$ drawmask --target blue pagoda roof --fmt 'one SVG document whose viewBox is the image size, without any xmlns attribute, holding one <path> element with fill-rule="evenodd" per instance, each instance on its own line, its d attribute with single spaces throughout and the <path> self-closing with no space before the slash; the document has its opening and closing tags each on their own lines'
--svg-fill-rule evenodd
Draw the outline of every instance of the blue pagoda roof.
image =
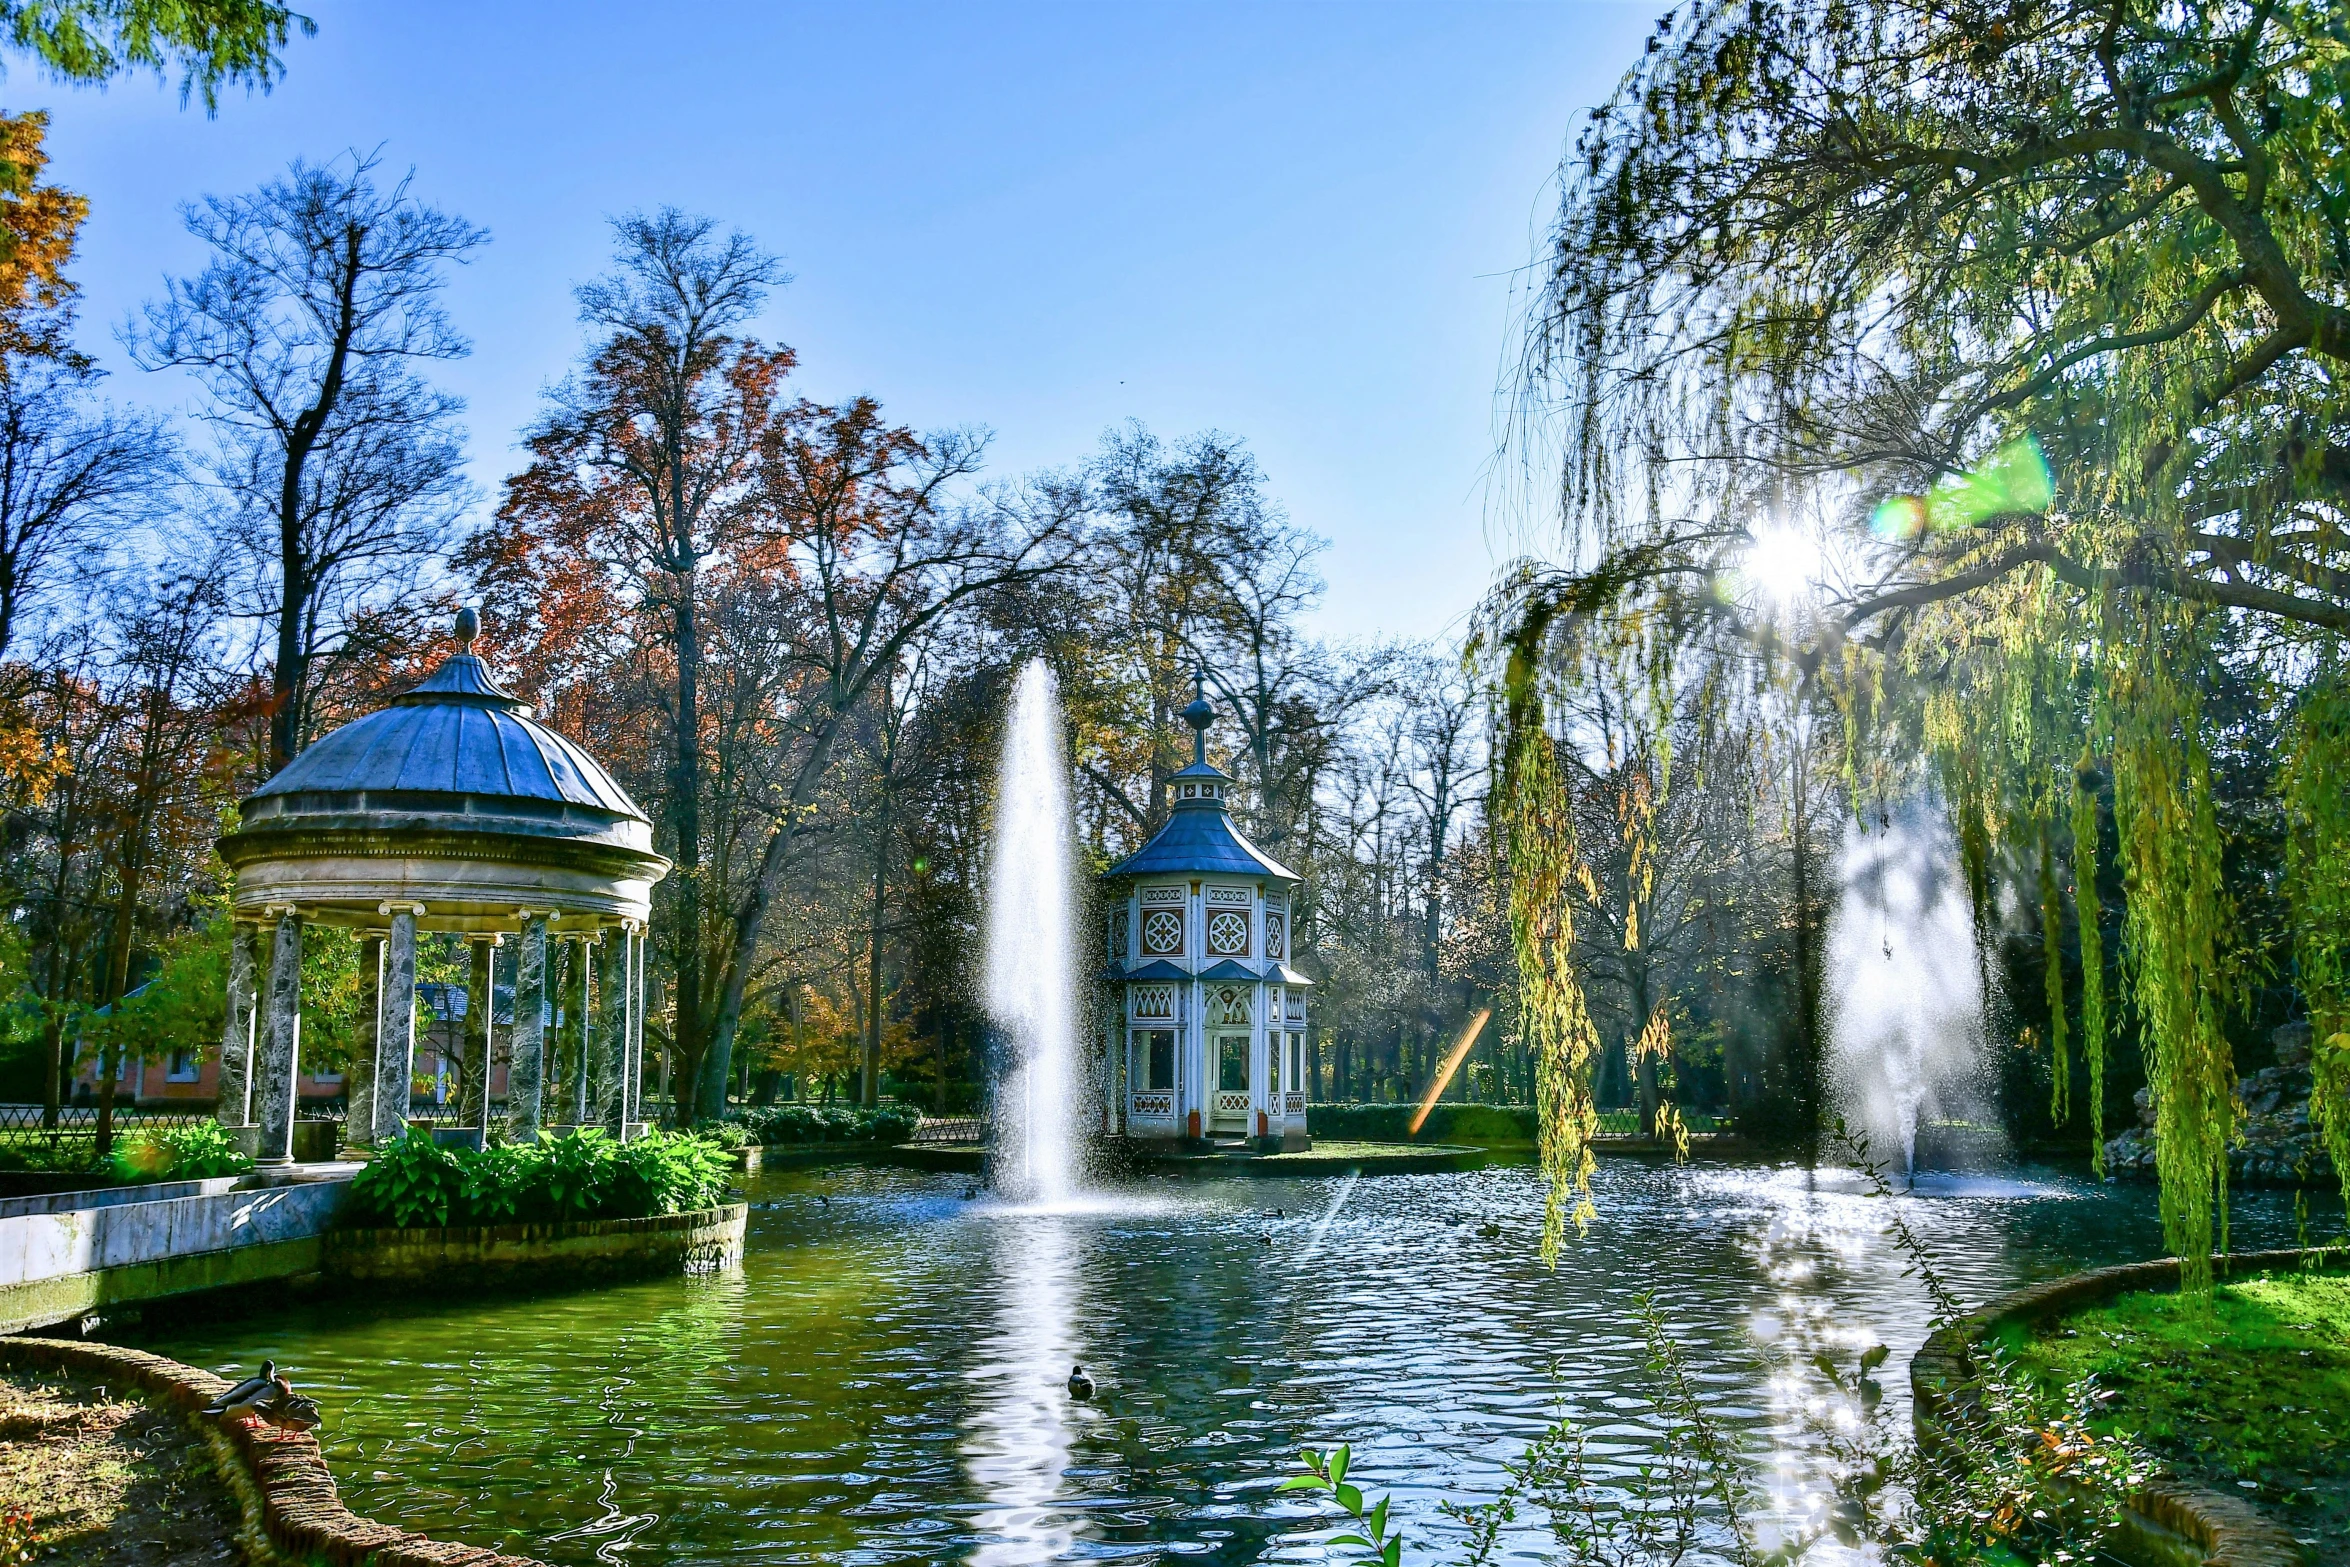
<svg viewBox="0 0 2350 1567">
<path fill-rule="evenodd" d="M 1228 874 L 1296 882 L 1302 878 L 1261 852 L 1234 824 L 1224 798 L 1232 779 L 1202 760 L 1173 775 L 1169 783 L 1177 788 L 1184 782 L 1209 783 L 1198 798 L 1176 800 L 1168 820 L 1142 848 L 1104 873 L 1107 878 L 1159 874 Z"/>
</svg>

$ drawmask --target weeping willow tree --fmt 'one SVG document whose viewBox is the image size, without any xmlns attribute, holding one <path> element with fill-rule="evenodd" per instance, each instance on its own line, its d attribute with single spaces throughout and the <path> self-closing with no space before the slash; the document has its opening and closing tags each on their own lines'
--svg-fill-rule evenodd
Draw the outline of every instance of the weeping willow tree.
<svg viewBox="0 0 2350 1567">
<path fill-rule="evenodd" d="M 2284 702 L 2306 669 L 2335 667 L 2350 617 L 2350 159 L 2350 35 L 2330 0 L 1934 0 L 1710 0 L 1671 11 L 1570 154 L 1527 339 L 1516 455 L 1562 518 L 1566 563 L 1518 612 L 1533 625 L 1571 604 L 1595 629 L 1677 597 L 1748 621 L 1754 643 L 1834 682 L 1852 757 L 1896 755 L 1895 776 L 1931 776 L 1950 805 L 1978 910 L 1988 909 L 1995 864 L 2026 865 L 2047 940 L 2052 1049 L 2069 1011 L 2057 960 L 2066 845 L 2084 962 L 2079 1039 L 2091 1069 L 2090 1126 L 2101 1136 L 2108 1015 L 2098 893 L 2100 757 L 2109 759 L 2122 887 L 2123 971 L 2156 1109 L 2165 1236 L 2197 1278 L 2223 1229 L 2234 1070 L 2223 1020 L 2235 964 L 2210 791 L 2212 732 L 2196 684 L 2219 646 L 2259 664 Z M 2292 777 L 2300 978 L 2320 1031 L 2320 1120 L 2336 1143 L 2350 1120 L 2337 959 L 2339 807 L 2316 781 L 2339 735 L 2311 705 Z M 1797 512 L 1828 518 L 1810 597 L 1797 613 L 1740 590 Z M 1506 755 L 1524 714 L 1504 707 Z"/>
</svg>

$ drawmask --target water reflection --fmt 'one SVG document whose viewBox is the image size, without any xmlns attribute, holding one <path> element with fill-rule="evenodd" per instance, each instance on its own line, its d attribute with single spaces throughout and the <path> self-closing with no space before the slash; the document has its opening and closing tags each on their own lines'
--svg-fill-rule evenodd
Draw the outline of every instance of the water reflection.
<svg viewBox="0 0 2350 1567">
<path fill-rule="evenodd" d="M 993 1216 L 990 1255 L 993 1322 L 976 1343 L 966 1377 L 970 1385 L 970 1410 L 961 1447 L 963 1467 L 973 1490 L 986 1501 L 973 1520 L 981 1539 L 970 1559 L 980 1567 L 1024 1567 L 1064 1556 L 1076 1539 L 1072 1515 L 1059 1504 L 1072 1450 L 1068 1370 L 1083 1358 L 1075 1331 L 1079 1299 L 1073 1214 L 1008 1212 Z"/>
<path fill-rule="evenodd" d="M 1906 1421 L 1905 1359 L 1924 1336 L 1930 1310 L 1883 1231 L 1892 1207 L 1852 1178 L 1786 1169 L 1605 1163 L 1597 1180 L 1601 1218 L 1551 1273 L 1534 1258 L 1542 1185 L 1531 1168 L 1379 1179 L 1173 1182 L 1046 1213 L 960 1200 L 965 1179 L 871 1170 L 762 1177 L 742 1272 L 531 1297 L 298 1304 L 273 1314 L 178 1327 L 151 1340 L 161 1352 L 220 1371 L 274 1357 L 327 1405 L 322 1439 L 349 1506 L 387 1522 L 572 1567 L 804 1561 L 1001 1564 L 1122 1557 L 1142 1562 L 1324 1561 L 1325 1521 L 1273 1489 L 1304 1447 L 1354 1442 L 1361 1483 L 1394 1499 L 1416 1562 L 1457 1558 L 1460 1531 L 1437 1504 L 1493 1495 L 1505 1464 L 1563 1408 L 1590 1429 L 1592 1456 L 1619 1480 L 1656 1459 L 1663 1443 L 1629 1306 L 1653 1287 L 1704 1399 L 1761 1467 L 1775 1525 L 1805 1528 L 1819 1491 L 1813 1352 L 1891 1345 L 1883 1419 Z M 2161 1239 L 2153 1192 L 2048 1178 L 1930 1177 L 1898 1202 L 1967 1302 L 2072 1269 L 2155 1256 Z M 2247 1248 L 2292 1240 L 2290 1198 L 2240 1199 L 2233 1234 Z M 1557 1549 L 1531 1518 L 1502 1554 L 1534 1562 Z M 1071 1402 L 1063 1383 L 1078 1360 L 1101 1382 L 1092 1403 Z"/>
</svg>

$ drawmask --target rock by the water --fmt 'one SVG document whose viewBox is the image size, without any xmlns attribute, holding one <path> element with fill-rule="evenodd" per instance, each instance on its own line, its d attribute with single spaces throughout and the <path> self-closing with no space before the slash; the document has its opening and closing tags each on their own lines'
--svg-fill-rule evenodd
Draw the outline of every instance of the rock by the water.
<svg viewBox="0 0 2350 1567">
<path fill-rule="evenodd" d="M 2277 1064 L 2239 1079 L 2237 1095 L 2246 1112 L 2229 1152 L 2231 1183 L 2247 1186 L 2331 1184 L 2336 1180 L 2331 1160 L 2310 1128 L 2308 1107 L 2314 1081 L 2310 1067 L 2310 1028 L 2305 1022 L 2285 1025 L 2274 1032 Z M 2140 1089 L 2133 1097 L 2139 1124 L 2106 1143 L 2107 1169 L 2113 1175 L 2151 1178 L 2156 1174 L 2155 1113 L 2148 1090 Z"/>
</svg>

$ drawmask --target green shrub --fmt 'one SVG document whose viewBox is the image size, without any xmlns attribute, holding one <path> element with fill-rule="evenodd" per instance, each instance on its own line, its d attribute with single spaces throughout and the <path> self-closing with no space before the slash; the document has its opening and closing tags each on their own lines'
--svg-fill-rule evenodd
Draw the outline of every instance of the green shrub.
<svg viewBox="0 0 2350 1567">
<path fill-rule="evenodd" d="M 123 1182 L 192 1180 L 240 1174 L 251 1168 L 252 1161 L 240 1151 L 225 1129 L 215 1121 L 204 1120 L 135 1129 L 116 1139 L 110 1158 L 113 1179 Z"/>
<path fill-rule="evenodd" d="M 912 1138 L 922 1118 L 918 1110 L 898 1104 L 871 1109 L 842 1105 L 781 1104 L 738 1110 L 726 1125 L 743 1127 L 752 1140 L 764 1145 L 798 1145 L 842 1142 L 899 1143 Z"/>
<path fill-rule="evenodd" d="M 733 1163 L 714 1141 L 697 1135 L 649 1133 L 625 1146 L 600 1129 L 591 1128 L 531 1143 L 499 1145 L 482 1150 L 441 1148 L 423 1134 L 410 1135 L 377 1155 L 354 1181 L 343 1211 L 344 1222 L 359 1226 L 460 1226 L 639 1217 L 699 1210 L 723 1201 Z"/>
</svg>

